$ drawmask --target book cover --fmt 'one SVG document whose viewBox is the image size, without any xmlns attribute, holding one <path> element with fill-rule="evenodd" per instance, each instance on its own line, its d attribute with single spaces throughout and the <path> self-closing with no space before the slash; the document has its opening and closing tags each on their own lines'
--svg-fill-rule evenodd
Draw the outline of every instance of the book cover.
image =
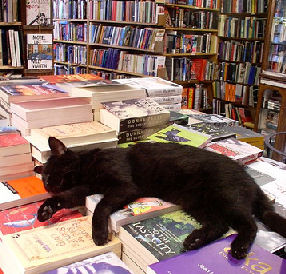
<svg viewBox="0 0 286 274">
<path fill-rule="evenodd" d="M 216 241 L 197 250 L 189 251 L 174 257 L 153 264 L 148 267 L 147 274 L 180 273 L 180 274 L 199 273 L 230 273 L 234 274 L 245 273 L 286 273 L 286 260 L 274 255 L 254 244 L 249 252 L 247 258 L 241 260 L 237 260 L 231 257 L 230 253 L 230 245 L 236 236 L 237 235 L 231 235 L 227 237 Z"/>
<path fill-rule="evenodd" d="M 96 121 L 91 121 L 93 122 L 77 123 L 66 125 L 62 125 L 40 128 L 42 129 L 31 129 L 31 138 L 38 138 L 39 142 L 48 143 L 48 137 L 55 137 L 63 142 L 67 146 L 83 143 L 92 142 L 97 142 L 111 139 L 116 138 L 116 131 Z"/>
<path fill-rule="evenodd" d="M 119 232 L 120 226 L 128 224 L 128 223 L 140 221 L 149 218 L 169 212 L 174 211 L 179 209 L 179 206 L 173 204 L 162 200 L 157 198 L 147 197 L 142 197 L 131 203 L 127 205 L 122 209 L 117 211 L 110 216 L 111 224 L 111 228 L 115 233 Z M 91 212 L 93 212 L 97 205 L 99 203 L 103 196 L 99 194 L 95 194 L 93 195 L 87 196 L 86 201 L 86 208 Z"/>
<path fill-rule="evenodd" d="M 60 267 L 60 266 L 69 264 L 91 257 L 108 252 L 112 251 L 119 256 L 121 255 L 121 245 L 119 239 L 115 237 L 104 246 L 96 246 L 92 239 L 91 219 L 88 215 L 84 217 L 74 218 L 66 221 L 60 222 L 44 227 L 38 227 L 32 230 L 26 230 L 13 234 L 3 235 L 2 240 L 3 249 L 0 250 L 1 254 L 0 259 L 0 266 L 4 271 L 8 270 L 12 273 L 40 273 Z"/>
<path fill-rule="evenodd" d="M 51 34 L 36 33 L 32 34 L 27 34 L 27 53 L 28 69 L 52 69 L 53 65 L 53 56 L 52 39 L 53 35 Z"/>
<path fill-rule="evenodd" d="M 2 210 L 25 204 L 32 202 L 38 201 L 49 197 L 50 196 L 45 189 L 42 180 L 34 176 L 29 177 L 21 178 L 4 182 L 0 182 L 0 210 Z"/>
<path fill-rule="evenodd" d="M 34 25 L 47 26 L 51 24 L 51 12 L 50 7 L 51 5 L 50 0 L 26 0 L 26 25 Z"/>
<path fill-rule="evenodd" d="M 147 140 L 155 142 L 162 142 L 166 143 L 171 142 L 178 143 L 184 145 L 188 145 L 198 147 L 204 147 L 207 143 L 211 141 L 211 137 L 210 135 L 198 132 L 180 125 L 173 124 L 157 132 L 148 137 Z"/>
<path fill-rule="evenodd" d="M 74 218 L 82 217 L 82 214 L 76 209 L 62 209 L 58 211 L 47 221 L 43 222 L 39 222 L 37 219 L 37 214 L 38 210 L 44 201 L 37 201 L 39 202 L 34 202 L 27 204 L 0 211 L 0 235 L 2 232 L 2 235 L 17 233 L 24 230 L 30 230 L 42 226 L 46 226 L 50 225 L 54 223 L 60 222 Z"/>
<path fill-rule="evenodd" d="M 40 79 L 48 82 L 51 84 L 62 83 L 69 82 L 73 82 L 90 81 L 97 80 L 95 81 L 102 80 L 103 80 L 103 78 L 97 75 L 93 74 L 68 74 L 66 75 L 43 75 L 39 76 Z"/>
<path fill-rule="evenodd" d="M 215 142 L 212 142 L 206 145 L 205 149 L 214 152 L 225 155 L 236 161 L 240 162 L 242 164 L 246 164 L 257 159 L 258 158 L 262 156 L 263 152 L 264 151 L 260 149 L 245 142 L 242 142 L 234 138 L 229 138 Z"/>
<path fill-rule="evenodd" d="M 200 228 L 200 224 L 194 219 L 181 210 L 178 210 L 173 212 L 165 214 L 134 223 L 133 223 L 120 227 L 119 237 L 123 244 L 134 247 L 132 248 L 136 250 L 136 253 L 141 255 L 147 263 L 153 263 L 173 256 L 183 252 L 183 242 L 188 235 L 194 230 Z"/>
<path fill-rule="evenodd" d="M 102 103 L 104 109 L 100 109 L 100 121 L 104 124 L 109 126 L 119 132 L 131 130 L 131 129 L 146 128 L 157 126 L 165 124 L 169 121 L 170 116 L 170 112 L 161 106 L 151 98 L 147 97 L 148 98 L 134 99 L 122 101 L 106 102 Z"/>
<path fill-rule="evenodd" d="M 8 134 L 0 135 L 0 151 L 1 149 L 6 147 L 23 145 L 28 145 L 28 143 L 26 139 L 18 134 L 19 133 L 12 133 Z"/>
<path fill-rule="evenodd" d="M 192 111 L 186 114 L 191 118 L 188 124 L 191 125 L 192 123 L 196 123 L 197 122 L 192 122 L 192 119 L 194 119 L 209 123 L 213 123 L 217 125 L 219 124 L 219 125 L 223 124 L 226 125 L 233 126 L 238 124 L 238 121 L 233 120 L 229 118 L 222 116 L 218 114 L 214 114 L 200 113 L 201 112 L 197 113 Z"/>
<path fill-rule="evenodd" d="M 108 273 L 129 274 L 133 273 L 129 269 L 125 263 L 123 263 L 117 255 L 112 252 L 110 252 L 90 258 L 65 266 L 63 266 L 57 269 L 46 272 L 44 274 L 51 274 L 70 273 L 68 272 L 80 274 L 97 273 Z"/>
</svg>

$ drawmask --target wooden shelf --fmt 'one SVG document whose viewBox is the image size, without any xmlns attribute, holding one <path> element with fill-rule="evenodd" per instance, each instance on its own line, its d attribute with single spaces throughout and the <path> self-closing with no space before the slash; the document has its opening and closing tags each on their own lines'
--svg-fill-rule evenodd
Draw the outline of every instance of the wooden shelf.
<svg viewBox="0 0 286 274">
<path fill-rule="evenodd" d="M 218 54 L 216 53 L 164 53 L 163 55 L 167 57 L 185 57 L 183 56 L 190 57 L 208 57 L 215 56 Z"/>
<path fill-rule="evenodd" d="M 216 29 L 201 29 L 187 28 L 171 27 L 167 27 L 164 29 L 169 30 L 179 31 L 198 32 L 206 32 L 211 33 L 209 32 L 216 33 L 219 31 Z"/>
<path fill-rule="evenodd" d="M 70 66 L 76 66 L 83 67 L 87 67 L 87 65 L 85 64 L 81 64 L 71 63 L 60 61 L 56 61 L 55 59 L 54 63 L 59 64 Z"/>
<path fill-rule="evenodd" d="M 0 66 L 0 70 L 20 70 L 24 69 L 24 66 L 21 66 L 15 67 L 7 65 L 2 65 L 4 66 Z"/>
<path fill-rule="evenodd" d="M 171 8 L 175 8 L 177 7 L 187 9 L 200 10 L 198 11 L 203 10 L 217 12 L 219 12 L 219 9 L 215 9 L 207 8 L 200 7 L 189 5 L 173 4 L 165 4 L 166 7 L 169 8 L 167 7 Z"/>
<path fill-rule="evenodd" d="M 175 81 L 171 81 L 173 82 L 180 85 L 196 84 L 210 84 L 214 81 L 210 80 L 202 80 L 204 81 L 196 80 L 188 80 L 184 81 L 174 80 Z"/>
<path fill-rule="evenodd" d="M 218 36 L 220 39 L 231 40 L 242 41 L 240 40 L 245 41 L 264 41 L 264 38 L 244 38 L 236 37 L 232 37 Z"/>
<path fill-rule="evenodd" d="M 120 49 L 125 50 L 139 51 L 142 52 L 154 54 L 162 54 L 162 53 L 144 49 L 136 48 L 126 46 L 110 45 L 98 43 L 89 43 L 89 46 L 93 46 L 104 47 Z"/>
<path fill-rule="evenodd" d="M 0 25 L 1 27 L 6 26 L 10 27 L 11 26 L 21 26 L 22 24 L 22 22 L 0 22 Z"/>
<path fill-rule="evenodd" d="M 63 43 L 72 44 L 83 45 L 87 45 L 87 42 L 79 41 L 73 41 L 59 40 L 53 40 L 54 43 Z"/>
<path fill-rule="evenodd" d="M 219 14 L 235 17 L 254 17 L 263 18 L 267 18 L 267 13 L 221 13 Z"/>
<path fill-rule="evenodd" d="M 120 21 L 106 20 L 102 20 L 90 19 L 89 22 L 95 23 L 108 24 L 125 25 L 130 25 L 141 26 L 145 26 L 150 27 L 151 25 L 152 29 L 154 27 L 159 27 L 163 28 L 165 26 L 156 24 L 149 23 L 145 23 L 129 21 Z"/>
<path fill-rule="evenodd" d="M 230 84 L 237 85 L 235 84 L 246 86 L 257 86 L 259 85 L 252 84 L 248 84 L 237 82 L 235 82 L 227 80 L 223 80 L 221 81 L 226 82 Z"/>
<path fill-rule="evenodd" d="M 86 22 L 89 20 L 87 19 L 64 19 L 54 18 L 53 21 L 62 21 L 77 22 Z"/>
<path fill-rule="evenodd" d="M 146 75 L 138 73 L 133 72 L 129 72 L 118 70 L 113 69 L 105 68 L 98 66 L 89 65 L 89 68 L 92 69 L 101 70 L 108 71 L 116 73 L 125 74 L 131 75 L 139 77 L 149 77 L 149 75 Z"/>
<path fill-rule="evenodd" d="M 53 30 L 53 25 L 44 26 L 38 25 L 23 25 L 23 29 L 26 30 L 39 30 L 37 31 L 44 30 Z"/>
<path fill-rule="evenodd" d="M 220 101 L 233 104 L 233 105 L 237 106 L 251 109 L 255 109 L 257 107 L 248 106 L 250 105 L 240 103 L 235 101 L 228 101 L 221 98 L 216 97 L 214 96 L 213 98 L 219 101 Z"/>
<path fill-rule="evenodd" d="M 261 63 L 254 63 L 247 61 L 235 61 L 223 60 L 219 59 L 219 62 L 234 63 L 240 64 L 241 63 L 251 63 L 253 65 L 260 66 L 263 64 Z"/>
</svg>

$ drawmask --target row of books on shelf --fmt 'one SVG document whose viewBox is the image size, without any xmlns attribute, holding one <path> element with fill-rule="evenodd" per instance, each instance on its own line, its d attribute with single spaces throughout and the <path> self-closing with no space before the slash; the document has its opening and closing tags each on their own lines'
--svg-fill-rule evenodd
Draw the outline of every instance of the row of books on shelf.
<svg viewBox="0 0 286 274">
<path fill-rule="evenodd" d="M 84 0 L 75 0 L 71 1 L 65 0 L 52 0 L 52 4 L 53 16 L 54 19 L 60 18 L 58 19 L 86 19 L 87 17 L 87 10 L 88 2 L 90 1 Z"/>
<path fill-rule="evenodd" d="M 79 74 L 83 74 L 87 73 L 87 71 L 86 67 L 79 66 L 71 64 L 70 65 L 56 64 L 55 62 L 54 67 L 54 75 L 60 75 Z"/>
<path fill-rule="evenodd" d="M 262 63 L 263 51 L 263 49 L 264 43 L 259 41 L 249 42 L 251 41 L 220 41 L 219 46 L 218 55 L 219 53 L 219 60 L 222 61 L 248 62 L 258 64 Z"/>
<path fill-rule="evenodd" d="M 19 8 L 18 4 L 18 0 L 8 1 L 1 0 L 0 2 L 1 6 L 0 15 L 0 21 L 5 22 L 10 22 L 8 23 L 17 22 L 18 20 Z"/>
<path fill-rule="evenodd" d="M 204 109 L 208 109 L 209 107 L 207 99 L 208 97 L 208 93 L 207 88 L 202 85 L 196 84 L 198 85 L 196 85 L 192 87 L 184 88 L 182 94 L 182 101 L 181 108 L 184 109 L 194 109 L 199 110 Z"/>
<path fill-rule="evenodd" d="M 263 38 L 266 28 L 266 19 L 264 18 L 249 17 L 241 18 L 233 17 L 229 17 L 226 15 L 219 15 L 218 35 L 223 37 L 240 38 Z"/>
<path fill-rule="evenodd" d="M 206 1 L 200 0 L 167 0 L 163 2 L 166 4 L 176 4 L 192 6 L 200 8 L 204 8 L 217 9 L 218 7 L 218 2 L 215 0 Z"/>
<path fill-rule="evenodd" d="M 285 60 L 286 47 L 285 45 L 281 45 L 271 44 L 270 48 L 269 57 L 269 61 L 268 68 L 277 73 L 284 73 L 285 75 L 286 69 L 286 58 Z"/>
<path fill-rule="evenodd" d="M 76 45 L 71 45 L 59 43 L 55 43 L 53 46 L 54 50 L 54 57 L 55 61 L 64 62 L 66 62 L 72 64 L 78 64 L 87 65 L 87 48 L 86 46 Z"/>
<path fill-rule="evenodd" d="M 218 25 L 218 17 L 216 12 L 207 11 L 201 10 L 203 11 L 196 11 L 189 9 L 184 8 L 180 8 L 176 9 L 172 8 L 168 9 L 167 7 L 167 25 L 171 27 L 181 28 L 200 29 L 217 29 Z"/>
<path fill-rule="evenodd" d="M 87 24 L 85 23 L 78 23 L 62 21 L 57 21 L 53 22 L 54 29 L 53 30 L 53 39 L 55 40 L 74 41 L 87 42 Z M 91 29 L 93 25 L 90 25 Z"/>
<path fill-rule="evenodd" d="M 268 1 L 266 0 L 253 0 L 249 1 L 239 0 L 234 1 L 236 2 L 224 1 L 222 3 L 221 8 L 221 12 L 224 13 L 249 13 L 253 14 L 260 13 L 265 13 L 267 10 L 268 5 Z"/>
</svg>

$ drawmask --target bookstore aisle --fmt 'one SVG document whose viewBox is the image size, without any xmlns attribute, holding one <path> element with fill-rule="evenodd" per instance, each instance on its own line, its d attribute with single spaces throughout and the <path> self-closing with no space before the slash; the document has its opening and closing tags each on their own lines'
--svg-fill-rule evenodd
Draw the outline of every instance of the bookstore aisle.
<svg viewBox="0 0 286 274">
<path fill-rule="evenodd" d="M 27 0 L 0 0 L 0 256 L 0 274 L 35 273 L 122 273 L 148 274 L 239 273 L 286 273 L 286 239 L 257 221 L 258 232 L 246 259 L 236 260 L 229 253 L 231 242 L 238 233 L 231 229 L 219 239 L 195 251 L 184 251 L 183 242 L 190 232 L 200 229 L 202 225 L 177 205 L 155 197 L 141 197 L 119 209 L 109 217 L 108 243 L 102 246 L 94 245 L 92 230 L 92 214 L 104 197 L 102 192 L 84 196 L 84 207 L 63 208 L 60 202 L 54 208 L 43 203 L 51 196 L 41 174 L 42 167 L 53 155 L 61 155 L 66 151 L 90 153 L 94 151 L 118 148 L 124 150 L 138 143 L 175 143 L 217 153 L 239 163 L 268 197 L 279 214 L 286 218 L 286 141 L 282 134 L 286 132 L 286 61 L 285 57 L 286 33 L 286 0 L 208 0 Z M 63 169 L 64 175 L 72 181 L 74 176 Z M 273 141 L 270 148 L 264 144 L 271 136 Z M 58 139 L 65 145 L 57 147 Z M 174 174 L 179 179 L 181 174 Z"/>
</svg>

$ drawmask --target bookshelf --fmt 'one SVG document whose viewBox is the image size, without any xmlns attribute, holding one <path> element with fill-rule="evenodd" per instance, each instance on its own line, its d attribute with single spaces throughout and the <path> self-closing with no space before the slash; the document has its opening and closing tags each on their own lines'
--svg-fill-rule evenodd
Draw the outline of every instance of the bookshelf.
<svg viewBox="0 0 286 274">
<path fill-rule="evenodd" d="M 285 25 L 286 27 L 286 1 L 271 0 L 269 4 L 268 22 L 265 37 L 265 43 L 262 66 L 262 72 L 260 76 L 260 83 L 258 93 L 258 101 L 256 110 L 254 130 L 263 133 L 266 137 L 277 133 L 286 131 L 286 62 L 285 58 L 286 48 Z M 278 134 L 274 139 L 274 148 L 285 153 L 286 138 L 285 134 Z M 277 160 L 283 160 L 282 155 L 274 151 L 271 156 Z"/>
<path fill-rule="evenodd" d="M 217 81 L 213 82 L 214 98 L 214 109 L 216 113 L 224 112 L 227 116 L 239 121 L 241 125 L 250 120 L 254 121 L 256 108 L 259 79 L 263 59 L 264 41 L 268 12 L 267 5 L 267 0 L 254 0 L 248 1 L 238 0 L 234 2 L 227 0 L 221 2 L 219 19 L 218 34 L 219 41 L 218 52 L 219 73 Z M 249 127 L 255 127 L 252 122 Z"/>
</svg>

